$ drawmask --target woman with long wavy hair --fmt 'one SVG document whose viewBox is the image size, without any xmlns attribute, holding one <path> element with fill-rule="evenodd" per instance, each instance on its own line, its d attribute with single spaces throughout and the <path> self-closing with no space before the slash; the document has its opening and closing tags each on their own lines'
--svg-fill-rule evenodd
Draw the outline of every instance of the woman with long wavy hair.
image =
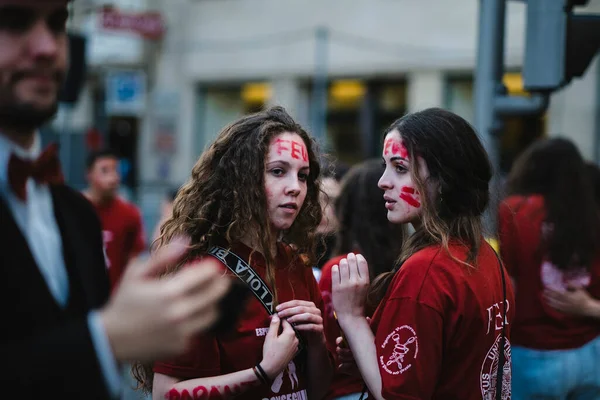
<svg viewBox="0 0 600 400">
<path fill-rule="evenodd" d="M 382 158 L 386 167 L 378 183 L 383 192 L 388 221 L 398 224 L 411 223 L 416 231 L 404 242 L 395 270 L 380 275 L 370 288 L 369 268 L 364 256 L 351 253 L 332 268 L 333 302 L 340 326 L 372 399 L 448 399 L 475 400 L 501 398 L 510 399 L 510 325 L 514 300 L 510 283 L 495 252 L 483 238 L 481 216 L 488 204 L 492 169 L 486 153 L 473 128 L 462 118 L 448 111 L 434 108 L 406 115 L 393 123 L 385 133 Z M 377 306 L 370 323 L 364 316 L 369 289 Z"/>
<path fill-rule="evenodd" d="M 162 246 L 180 233 L 192 238 L 188 260 L 196 259 L 225 266 L 226 255 L 234 254 L 247 264 L 236 264 L 234 271 L 252 271 L 251 286 L 257 292 L 243 304 L 240 317 L 232 330 L 202 335 L 189 345 L 189 351 L 176 359 L 157 362 L 150 368 L 138 365 L 134 373 L 145 388 L 152 391 L 155 399 L 217 398 L 266 399 L 284 397 L 301 399 L 322 397 L 328 385 L 333 368 L 323 331 L 322 300 L 311 269 L 314 262 L 315 230 L 321 219 L 319 196 L 319 178 L 320 170 L 316 145 L 309 135 L 279 106 L 241 118 L 224 128 L 193 167 L 190 179 L 180 189 L 174 202 L 172 217 L 163 224 L 157 245 Z M 263 287 L 256 276 L 266 283 Z M 273 298 L 266 297 L 270 289 Z"/>
<path fill-rule="evenodd" d="M 500 205 L 498 219 L 500 250 L 508 271 L 515 284 L 517 307 L 512 331 L 513 351 L 513 399 L 517 400 L 538 398 L 575 399 L 600 399 L 600 312 L 597 305 L 600 298 L 600 216 L 596 202 L 592 175 L 574 144 L 567 139 L 555 138 L 534 143 L 516 160 L 507 180 L 507 196 Z"/>
</svg>

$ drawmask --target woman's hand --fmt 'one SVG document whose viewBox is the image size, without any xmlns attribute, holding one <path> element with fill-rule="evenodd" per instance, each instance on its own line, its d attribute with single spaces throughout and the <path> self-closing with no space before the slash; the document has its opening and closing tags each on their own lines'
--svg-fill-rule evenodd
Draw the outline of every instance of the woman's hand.
<svg viewBox="0 0 600 400">
<path fill-rule="evenodd" d="M 350 317 L 357 317 L 364 318 L 364 309 L 367 295 L 370 284 L 368 265 L 366 260 L 362 255 L 350 253 L 346 258 L 341 260 L 339 265 L 335 265 L 332 269 L 332 300 L 334 309 L 337 317 L 341 324 L 346 319 Z"/>
<path fill-rule="evenodd" d="M 547 303 L 553 308 L 561 312 L 572 315 L 583 317 L 593 317 L 597 315 L 598 301 L 591 297 L 585 289 L 581 288 L 570 288 L 565 291 L 558 291 L 550 289 L 546 289 L 544 292 L 544 297 Z"/>
<path fill-rule="evenodd" d="M 339 363 L 338 368 L 339 372 L 356 377 L 360 377 L 360 371 L 359 371 L 355 361 L 351 349 L 347 345 L 343 337 L 338 337 L 336 340 L 336 351 L 338 362 Z"/>
<path fill-rule="evenodd" d="M 311 344 L 325 343 L 323 320 L 321 311 L 313 302 L 300 300 L 293 300 L 281 304 L 276 307 L 277 315 L 291 324 L 299 331 L 306 332 L 306 339 Z"/>
<path fill-rule="evenodd" d="M 274 378 L 282 371 L 286 368 L 289 363 L 294 357 L 298 350 L 299 341 L 291 325 L 286 321 L 281 319 L 274 313 L 263 347 L 263 359 L 260 364 L 263 369 L 270 379 Z M 283 329 L 279 335 L 279 329 L 281 325 Z"/>
</svg>

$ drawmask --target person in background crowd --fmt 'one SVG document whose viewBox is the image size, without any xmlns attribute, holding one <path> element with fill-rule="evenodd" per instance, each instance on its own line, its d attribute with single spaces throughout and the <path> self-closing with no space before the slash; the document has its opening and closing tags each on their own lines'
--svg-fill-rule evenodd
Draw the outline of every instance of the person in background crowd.
<svg viewBox="0 0 600 400">
<path fill-rule="evenodd" d="M 120 179 L 118 155 L 110 149 L 106 149 L 90 153 L 87 160 L 87 178 L 89 186 L 84 193 L 94 206 L 101 221 L 106 260 L 112 291 L 117 286 L 125 270 L 126 266 L 146 248 L 143 225 L 140 211 L 136 206 L 121 198 L 118 194 Z"/>
<path fill-rule="evenodd" d="M 336 233 L 338 229 L 338 223 L 335 211 L 335 203 L 341 188 L 340 183 L 344 176 L 348 172 L 348 168 L 344 163 L 338 162 L 333 162 L 329 168 L 324 169 L 323 177 L 321 183 L 320 203 L 323 211 L 323 216 L 317 228 L 318 237 L 316 254 L 318 258 L 317 263 L 313 268 L 313 272 L 317 281 L 319 281 L 322 267 L 326 261 L 331 258 Z"/>
<path fill-rule="evenodd" d="M 501 255 L 514 282 L 517 301 L 516 316 L 512 330 L 513 352 L 513 399 L 519 400 L 543 398 L 568 399 L 600 399 L 600 323 L 593 319 L 594 307 L 584 306 L 588 303 L 593 304 L 600 296 L 600 219 L 592 182 L 581 155 L 573 143 L 565 139 L 555 138 L 534 143 L 515 162 L 507 180 L 507 196 L 499 206 L 498 223 Z M 568 305 L 568 299 L 578 301 L 578 306 Z"/>
<path fill-rule="evenodd" d="M 224 128 L 194 166 L 189 180 L 179 191 L 174 203 L 172 217 L 164 223 L 157 246 L 167 242 L 176 234 L 185 234 L 193 238 L 189 261 L 199 257 L 201 263 L 222 265 L 225 269 L 223 258 L 232 251 L 238 257 L 231 268 L 239 274 L 250 270 L 249 281 L 254 295 L 244 304 L 237 304 L 241 309 L 240 320 L 234 328 L 220 334 L 211 333 L 199 336 L 181 357 L 136 367 L 135 373 L 144 388 L 152 391 L 154 399 L 171 399 L 235 397 L 239 399 L 319 399 L 325 394 L 333 372 L 333 351 L 328 350 L 324 334 L 322 313 L 323 302 L 310 266 L 314 262 L 315 232 L 322 215 L 319 199 L 319 159 L 313 140 L 281 107 L 273 107 L 258 113 L 245 116 Z M 299 355 L 299 337 L 304 345 Z"/>
<path fill-rule="evenodd" d="M 381 274 L 370 289 L 369 268 L 364 256 L 351 253 L 332 268 L 332 295 L 334 308 L 342 331 L 369 392 L 369 399 L 454 399 L 469 400 L 494 399 L 498 391 L 501 399 L 510 399 L 511 384 L 510 325 L 513 319 L 514 297 L 511 284 L 498 257 L 483 237 L 481 216 L 488 204 L 492 168 L 486 153 L 473 128 L 462 118 L 448 111 L 434 108 L 406 115 L 395 122 L 386 130 L 382 156 L 386 166 L 378 186 L 383 189 L 388 221 L 398 224 L 411 223 L 416 231 L 405 241 L 394 271 Z M 365 316 L 366 301 L 369 288 L 377 307 L 370 325 Z"/>
<path fill-rule="evenodd" d="M 395 259 L 399 253 L 406 236 L 405 225 L 394 224 L 388 221 L 382 190 L 377 186 L 384 169 L 379 159 L 372 159 L 353 166 L 342 180 L 340 193 L 336 200 L 335 207 L 336 218 L 339 223 L 333 251 L 334 257 L 327 261 L 323 267 L 319 287 L 325 303 L 325 323 L 326 335 L 331 347 L 335 347 L 335 341 L 341 334 L 335 318 L 331 298 L 332 283 L 331 278 L 331 268 L 336 265 L 351 252 L 360 252 L 369 261 L 371 280 L 384 272 L 388 272 L 393 268 Z M 358 399 L 365 384 L 359 376 L 352 375 L 344 371 L 337 371 L 325 399 Z M 370 316 L 374 310 L 370 310 L 365 313 Z"/>
<path fill-rule="evenodd" d="M 150 360 L 180 354 L 194 335 L 212 327 L 221 314 L 217 306 L 231 285 L 216 268 L 187 269 L 167 280 L 159 280 L 154 276 L 183 257 L 187 249 L 186 241 L 177 240 L 162 249 L 146 262 L 133 265 L 123 277 L 120 287 L 109 301 L 109 284 L 102 247 L 101 226 L 93 207 L 80 193 L 64 184 L 56 144 L 42 150 L 38 129 L 56 114 L 59 89 L 64 80 L 68 57 L 66 25 L 68 0 L 0 0 L 0 225 L 0 272 L 0 301 L 4 322 L 0 337 L 2 399 L 43 399 L 49 397 L 65 399 L 109 399 L 118 397 L 122 385 L 117 365 L 132 359 Z"/>
</svg>

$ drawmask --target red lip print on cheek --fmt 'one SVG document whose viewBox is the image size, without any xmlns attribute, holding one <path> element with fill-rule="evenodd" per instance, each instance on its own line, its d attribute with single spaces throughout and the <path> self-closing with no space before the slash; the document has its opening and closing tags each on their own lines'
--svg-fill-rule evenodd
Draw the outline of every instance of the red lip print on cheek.
<svg viewBox="0 0 600 400">
<path fill-rule="evenodd" d="M 399 141 L 393 138 L 389 138 L 385 140 L 384 147 L 384 155 L 389 155 L 390 153 L 394 156 L 398 156 L 403 158 L 408 159 L 408 152 L 404 145 L 402 141 Z"/>
<path fill-rule="evenodd" d="M 421 204 L 414 195 L 418 195 L 418 191 L 411 187 L 406 187 L 406 186 L 401 188 L 401 192 L 402 192 L 399 197 L 401 199 L 411 206 L 416 208 L 420 208 Z"/>
</svg>

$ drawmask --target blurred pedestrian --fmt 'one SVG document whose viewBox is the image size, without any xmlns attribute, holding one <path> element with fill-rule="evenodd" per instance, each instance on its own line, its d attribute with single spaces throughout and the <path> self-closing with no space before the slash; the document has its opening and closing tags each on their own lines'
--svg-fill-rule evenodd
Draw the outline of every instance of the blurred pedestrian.
<svg viewBox="0 0 600 400">
<path fill-rule="evenodd" d="M 580 154 L 574 144 L 566 139 L 556 138 L 536 142 L 516 160 L 507 180 L 507 196 L 500 205 L 498 221 L 501 254 L 515 286 L 517 307 L 512 331 L 513 353 L 513 399 L 555 398 L 560 399 L 600 399 L 600 323 L 584 315 L 589 309 L 563 309 L 561 297 L 572 295 L 598 299 L 600 295 L 600 219 L 591 179 Z"/>
<path fill-rule="evenodd" d="M 334 206 L 338 226 L 333 252 L 334 257 L 328 260 L 323 267 L 319 285 L 325 304 L 324 324 L 327 338 L 331 347 L 335 348 L 337 339 L 341 333 L 335 317 L 331 297 L 332 286 L 331 269 L 351 252 L 361 253 L 369 263 L 369 272 L 371 280 L 383 273 L 392 270 L 396 258 L 406 237 L 405 225 L 391 223 L 388 219 L 383 192 L 378 186 L 378 182 L 384 170 L 380 159 L 372 159 L 353 166 L 342 180 L 341 189 Z M 343 371 L 337 371 L 325 399 L 358 399 L 363 391 L 364 383 L 359 374 L 356 376 Z M 370 316 L 374 310 L 370 310 L 365 313 Z"/>
<path fill-rule="evenodd" d="M 91 201 L 101 221 L 106 260 L 112 291 L 116 288 L 128 264 L 145 250 L 146 245 L 141 213 L 138 208 L 118 195 L 121 178 L 119 170 L 119 161 L 117 153 L 109 149 L 105 149 L 90 153 L 87 160 L 87 178 L 89 186 L 84 192 L 85 196 Z"/>
<path fill-rule="evenodd" d="M 319 198 L 319 162 L 313 139 L 279 106 L 240 118 L 225 127 L 193 167 L 191 178 L 179 191 L 175 200 L 172 217 L 164 223 L 158 246 L 180 233 L 193 238 L 189 260 L 199 258 L 204 262 L 217 262 L 248 284 L 253 294 L 246 304 L 235 304 L 233 312 L 241 312 L 240 321 L 234 328 L 220 334 L 210 333 L 197 337 L 184 356 L 155 363 L 153 367 L 141 365 L 134 371 L 145 389 L 152 390 L 154 399 L 218 398 L 238 396 L 237 399 L 321 398 L 327 389 L 333 371 L 332 352 L 328 351 L 323 331 L 323 301 L 310 267 L 314 261 L 315 231 L 321 217 Z"/>
<path fill-rule="evenodd" d="M 186 242 L 176 241 L 155 254 L 147 263 L 134 265 L 124 276 L 119 289 L 109 302 L 109 283 L 104 260 L 100 222 L 92 206 L 83 196 L 63 183 L 56 145 L 41 150 L 38 128 L 55 116 L 58 92 L 67 68 L 67 0 L 0 0 L 0 225 L 0 266 L 2 273 L 0 284 L 0 301 L 4 323 L 0 336 L 2 398 L 40 399 L 52 396 L 63 399 L 109 399 L 119 395 L 121 387 L 118 364 L 133 359 L 149 360 L 177 354 L 183 350 L 192 336 L 212 326 L 219 315 L 218 303 L 229 286 L 228 280 L 222 278 L 217 268 L 188 269 L 168 280 L 156 280 L 155 275 L 180 259 L 187 250 Z"/>
<path fill-rule="evenodd" d="M 488 204 L 492 169 L 486 153 L 473 128 L 462 118 L 450 112 L 434 108 L 406 115 L 393 123 L 386 132 L 382 155 L 386 167 L 378 186 L 384 190 L 388 221 L 398 224 L 411 223 L 416 230 L 404 244 L 397 266 L 392 272 L 382 274 L 374 281 L 371 293 L 379 301 L 370 326 L 364 314 L 369 287 L 369 269 L 364 256 L 351 253 L 332 268 L 332 295 L 335 312 L 354 359 L 369 390 L 369 399 L 510 399 L 510 326 L 514 301 L 511 285 L 496 254 L 483 238 L 481 216 Z"/>
</svg>

